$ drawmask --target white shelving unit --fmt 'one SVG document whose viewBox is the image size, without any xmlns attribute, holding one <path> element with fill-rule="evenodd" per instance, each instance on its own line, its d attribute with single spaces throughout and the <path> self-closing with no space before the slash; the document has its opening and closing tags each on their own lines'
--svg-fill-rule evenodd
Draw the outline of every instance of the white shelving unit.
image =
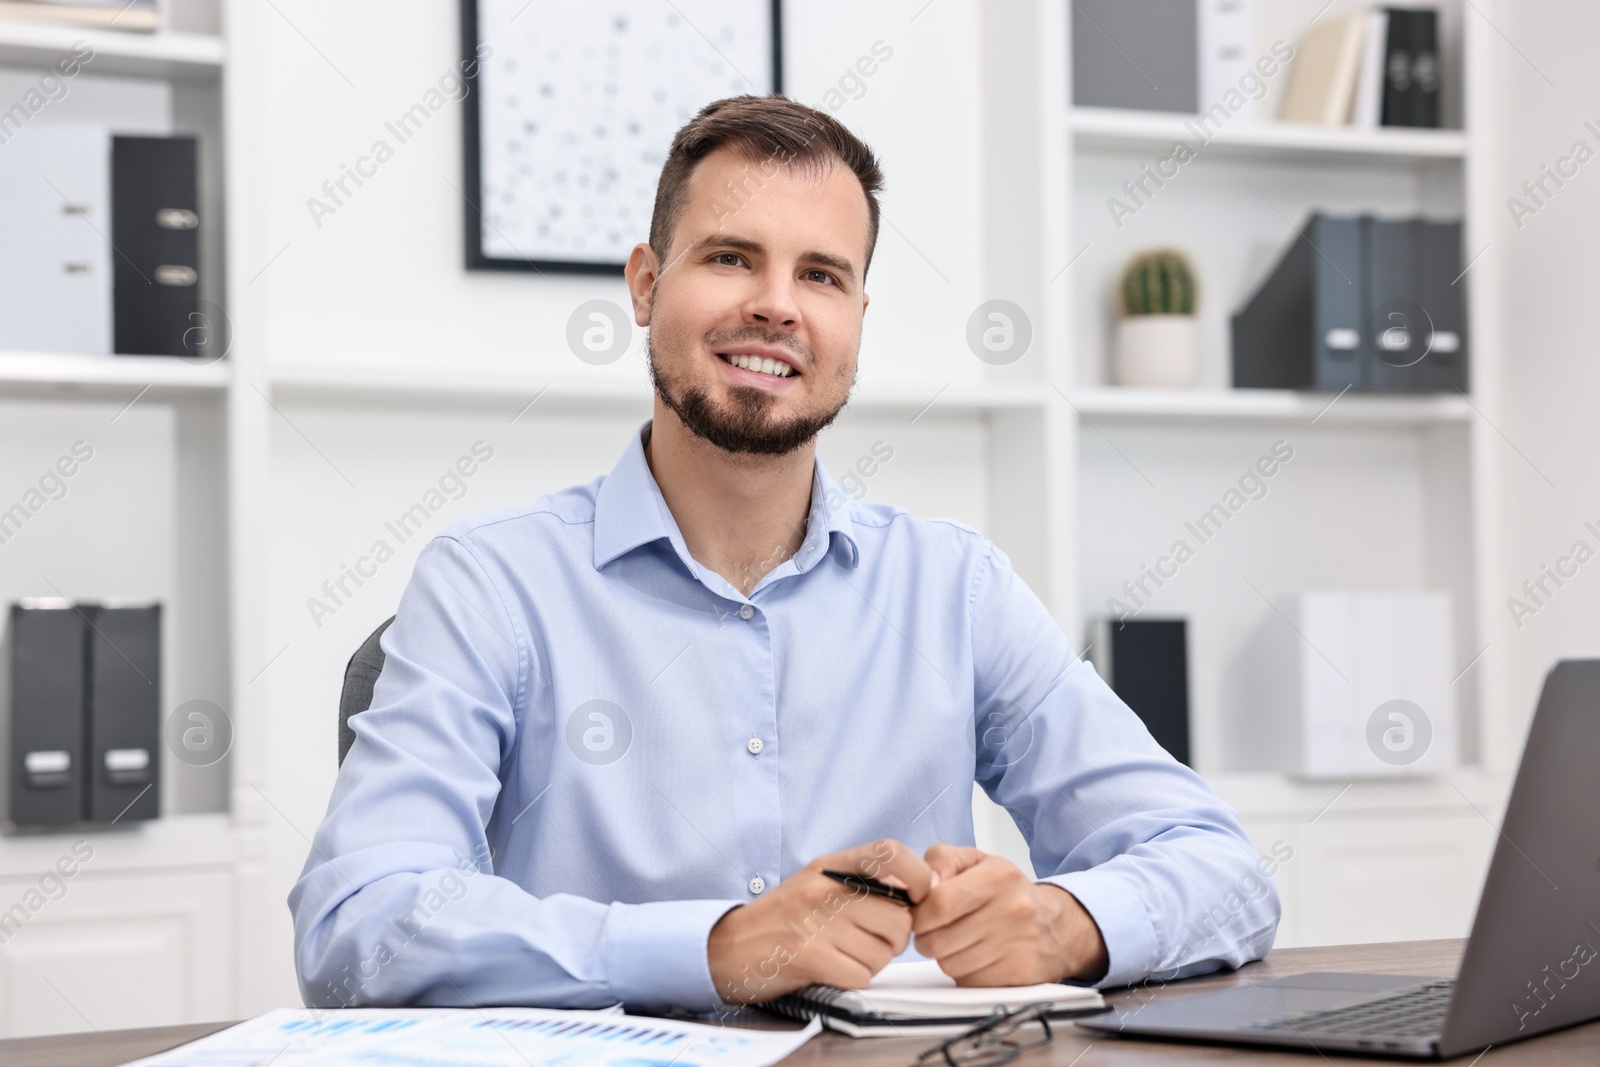
<svg viewBox="0 0 1600 1067">
<path fill-rule="evenodd" d="M 1034 227 L 1043 229 L 1036 271 L 1049 283 L 1026 290 L 1041 310 L 1060 402 L 1050 405 L 1046 436 L 1062 445 L 1053 559 L 1059 562 L 1057 617 L 1070 632 L 1094 614 L 1195 515 L 1276 439 L 1293 442 L 1300 467 L 1286 466 L 1269 493 L 1151 601 L 1151 615 L 1187 617 L 1190 635 L 1191 715 L 1198 770 L 1237 808 L 1261 851 L 1285 841 L 1298 856 L 1277 877 L 1286 908 L 1280 945 L 1466 934 L 1508 783 L 1493 704 L 1502 667 L 1478 624 L 1492 608 L 1492 532 L 1498 489 L 1490 461 L 1499 355 L 1491 341 L 1499 315 L 1496 292 L 1472 289 L 1471 395 L 1381 396 L 1230 389 L 1226 318 L 1244 300 L 1313 209 L 1465 218 L 1467 260 L 1483 245 L 1496 209 L 1481 177 L 1491 139 L 1486 25 L 1447 0 L 1443 12 L 1447 122 L 1468 118 L 1460 129 L 1369 131 L 1243 120 L 1203 131 L 1192 116 L 1071 107 L 1058 43 L 1069 37 L 1068 18 L 1056 3 L 1009 4 L 1010 31 L 1041 42 L 1033 69 L 1020 69 L 991 41 L 997 90 L 988 121 L 1023 137 L 1036 130 L 1042 147 L 1008 164 L 1037 168 L 1012 183 L 1019 200 L 994 206 L 996 251 Z M 1241 670 L 1242 639 L 1271 612 L 1264 600 L 1300 589 L 1348 586 L 1446 589 L 1453 595 L 1462 766 L 1449 776 L 1377 782 L 1313 782 L 1229 771 L 1220 740 L 1232 673 Z M 1192 254 L 1200 273 L 1205 361 L 1200 388 L 1180 393 L 1110 386 L 1111 280 L 1131 253 L 1172 244 Z M 1114 217 L 1105 205 L 1180 140 L 1198 151 L 1131 216 Z M 1265 13 L 1274 35 L 1300 32 L 1327 7 L 1318 0 L 1289 0 Z M 1011 113 L 1032 93 L 1025 131 Z"/>
<path fill-rule="evenodd" d="M 93 457 L 7 541 L 0 559 L 0 602 L 37 595 L 152 597 L 163 602 L 162 713 L 192 698 L 232 707 L 230 649 L 232 568 L 240 563 L 229 549 L 229 503 L 237 484 L 229 464 L 238 451 L 227 413 L 236 384 L 229 359 L 203 365 L 178 358 L 0 351 L 0 472 L 18 494 L 77 439 L 93 448 Z M 191 768 L 167 755 L 163 762 L 162 817 L 145 824 L 88 833 L 42 833 L 0 838 L 0 911 L 23 901 L 29 920 L 0 945 L 0 1036 L 184 1022 L 238 1013 L 238 941 L 258 922 L 241 923 L 240 900 L 250 841 L 231 814 L 228 763 Z M 164 83 L 172 132 L 198 135 L 201 147 L 202 295 L 215 306 L 226 304 L 223 103 L 227 51 L 212 0 L 173 0 L 168 31 L 133 33 L 0 20 L 0 68 L 30 80 L 70 54 L 83 59 L 79 74 L 65 82 L 67 98 L 111 100 L 121 88 Z M 63 857 L 79 861 L 63 895 L 33 909 L 28 894 Z M 27 125 L 96 120 L 78 99 L 37 110 Z"/>
</svg>

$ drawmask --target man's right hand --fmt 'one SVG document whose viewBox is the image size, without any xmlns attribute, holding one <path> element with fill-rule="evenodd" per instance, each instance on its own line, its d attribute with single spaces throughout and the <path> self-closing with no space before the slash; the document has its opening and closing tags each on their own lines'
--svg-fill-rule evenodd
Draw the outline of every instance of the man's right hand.
<svg viewBox="0 0 1600 1067">
<path fill-rule="evenodd" d="M 920 902 L 932 888 L 933 871 L 923 859 L 898 841 L 884 839 L 816 859 L 756 901 L 726 912 L 710 931 L 707 947 L 711 976 L 718 994 L 729 1004 L 762 1002 L 817 982 L 844 988 L 861 988 L 909 943 L 912 926 L 910 909 L 891 900 L 847 887 L 822 874 L 823 869 L 843 870 L 904 885 L 913 901 Z"/>
</svg>

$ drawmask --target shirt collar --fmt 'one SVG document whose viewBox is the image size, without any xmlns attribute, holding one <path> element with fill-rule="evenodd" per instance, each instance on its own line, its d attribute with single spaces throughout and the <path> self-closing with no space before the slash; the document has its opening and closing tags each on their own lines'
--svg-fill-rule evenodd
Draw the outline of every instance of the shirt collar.
<svg viewBox="0 0 1600 1067">
<path fill-rule="evenodd" d="M 686 565 L 693 567 L 683 538 L 654 478 L 644 454 L 644 443 L 652 425 L 648 419 L 632 437 L 610 474 L 603 481 L 596 497 L 594 529 L 594 564 L 597 569 L 640 546 L 663 539 L 670 541 Z M 851 497 L 834 483 L 819 458 L 815 460 L 812 490 L 805 537 L 793 560 L 798 572 L 811 569 L 829 549 L 836 549 L 840 562 L 853 569 L 859 564 L 859 548 L 850 514 Z"/>
<path fill-rule="evenodd" d="M 840 562 L 854 570 L 859 564 L 859 549 L 850 512 L 852 496 L 839 487 L 827 472 L 819 455 L 815 461 L 812 492 L 805 540 L 796 557 L 797 567 L 803 571 L 813 566 L 821 554 L 831 549 L 837 551 Z"/>
</svg>

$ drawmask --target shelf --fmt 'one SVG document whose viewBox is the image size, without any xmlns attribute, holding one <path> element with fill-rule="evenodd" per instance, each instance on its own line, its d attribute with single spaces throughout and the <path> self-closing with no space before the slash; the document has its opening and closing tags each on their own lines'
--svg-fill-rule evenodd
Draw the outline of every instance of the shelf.
<svg viewBox="0 0 1600 1067">
<path fill-rule="evenodd" d="M 1354 160 L 1402 163 L 1464 159 L 1467 149 L 1467 136 L 1460 130 L 1404 129 L 1389 128 L 1372 130 L 1273 122 L 1240 123 L 1222 127 L 1207 141 L 1197 116 L 1105 108 L 1074 108 L 1069 111 L 1068 127 L 1078 148 L 1125 149 L 1166 152 L 1178 140 L 1197 147 L 1201 158 L 1213 153 L 1236 157 L 1288 160 L 1300 157 L 1341 157 Z"/>
<path fill-rule="evenodd" d="M 650 385 L 641 377 L 568 378 L 520 370 L 439 373 L 435 371 L 404 369 L 373 372 L 350 368 L 279 364 L 271 375 L 273 397 L 284 401 L 379 406 L 523 404 L 538 396 L 541 410 L 582 411 L 644 411 L 651 403 Z M 847 410 L 918 415 L 922 410 L 971 413 L 1006 409 L 1043 408 L 1048 393 L 1040 386 L 925 382 L 859 386 Z"/>
<path fill-rule="evenodd" d="M 1511 784 L 1508 774 L 1475 766 L 1460 766 L 1435 775 L 1316 780 L 1265 772 L 1229 772 L 1204 774 L 1207 784 L 1245 819 L 1275 818 L 1309 822 L 1326 813 L 1330 819 L 1381 819 L 1404 813 L 1426 815 L 1455 815 L 1474 810 L 1494 816 L 1503 806 Z"/>
<path fill-rule="evenodd" d="M 224 867 L 235 861 L 240 847 L 231 816 L 224 813 L 169 815 L 128 825 L 43 831 L 35 830 L 0 837 L 0 880 L 17 879 L 36 884 L 41 871 L 47 870 L 77 841 L 86 841 L 93 849 L 92 867 L 96 877 L 116 874 Z"/>
<path fill-rule="evenodd" d="M 646 383 L 616 378 L 572 379 L 514 371 L 440 374 L 436 372 L 406 368 L 373 372 L 355 368 L 279 365 L 273 368 L 269 381 L 274 402 L 348 407 L 418 409 L 499 407 L 538 412 L 645 413 L 651 404 Z"/>
<path fill-rule="evenodd" d="M 926 409 L 932 414 L 940 411 L 979 412 L 1044 408 L 1052 393 L 1043 386 L 1026 384 L 954 383 L 931 383 L 898 383 L 891 385 L 862 385 L 851 401 L 851 408 L 884 411 L 903 410 L 914 415 Z"/>
<path fill-rule="evenodd" d="M 81 41 L 93 49 L 93 57 L 82 65 L 82 70 L 89 73 L 184 79 L 218 78 L 225 62 L 225 44 L 220 36 L 170 32 L 136 33 L 49 23 L 0 19 L 0 66 L 50 67 L 64 57 L 72 56 L 74 46 Z"/>
<path fill-rule="evenodd" d="M 1475 413 L 1470 401 L 1460 394 L 1428 395 L 1383 395 L 1346 393 L 1335 399 L 1336 394 L 1273 390 L 1157 390 L 1103 387 L 1078 389 L 1067 394 L 1070 403 L 1081 414 L 1092 419 L 1145 420 L 1201 422 L 1278 421 L 1331 424 L 1425 425 L 1469 421 Z"/>
<path fill-rule="evenodd" d="M 220 394 L 227 387 L 229 372 L 226 360 L 200 366 L 172 356 L 132 356 L 13 351 L 0 353 L 0 396 L 45 397 L 72 399 L 132 399 L 148 387 L 148 395 L 162 400 Z"/>
<path fill-rule="evenodd" d="M 409 368 L 378 374 L 349 367 L 280 364 L 271 375 L 273 398 L 287 402 L 367 406 L 466 406 L 525 404 L 537 397 L 542 410 L 583 411 L 630 411 L 646 409 L 652 400 L 648 383 L 641 378 L 571 378 L 514 370 L 446 374 Z M 1095 418 L 1203 421 L 1313 421 L 1319 424 L 1426 424 L 1467 421 L 1474 414 L 1469 400 L 1458 395 L 1403 396 L 1341 395 L 1274 390 L 1152 390 L 1105 387 L 1074 390 L 1064 395 L 1078 412 Z M 913 416 L 925 411 L 969 414 L 1009 410 L 1043 409 L 1055 391 L 1031 384 L 953 383 L 928 381 L 860 385 L 847 410 Z"/>
</svg>

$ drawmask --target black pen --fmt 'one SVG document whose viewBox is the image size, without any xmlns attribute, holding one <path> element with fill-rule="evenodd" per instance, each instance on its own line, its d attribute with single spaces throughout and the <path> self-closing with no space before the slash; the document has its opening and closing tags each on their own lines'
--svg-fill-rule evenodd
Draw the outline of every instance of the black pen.
<svg viewBox="0 0 1600 1067">
<path fill-rule="evenodd" d="M 849 872 L 825 869 L 821 872 L 826 876 L 852 889 L 861 888 L 869 894 L 886 898 L 910 907 L 913 903 L 905 889 L 861 875 Z"/>
</svg>

